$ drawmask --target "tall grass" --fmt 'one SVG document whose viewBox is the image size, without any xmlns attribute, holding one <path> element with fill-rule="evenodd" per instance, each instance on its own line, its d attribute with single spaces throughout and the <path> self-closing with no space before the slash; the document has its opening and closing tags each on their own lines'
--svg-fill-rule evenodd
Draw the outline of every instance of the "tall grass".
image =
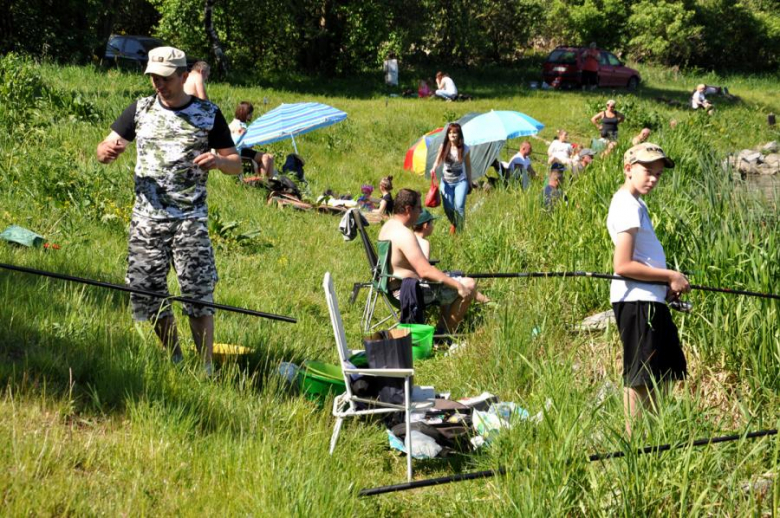
<svg viewBox="0 0 780 518">
<path fill-rule="evenodd" d="M 345 243 L 337 231 L 337 218 L 268 207 L 262 192 L 238 186 L 234 179 L 214 172 L 208 183 L 211 218 L 238 222 L 237 232 L 260 231 L 247 243 L 228 231 L 214 236 L 220 280 L 215 297 L 221 302 L 297 317 L 296 326 L 225 313 L 217 315 L 217 341 L 246 345 L 254 351 L 246 362 L 222 366 L 215 380 L 202 379 L 183 318 L 179 330 L 189 348 L 184 368 L 170 366 L 148 326 L 131 323 L 126 295 L 0 271 L 0 377 L 3 389 L 0 410 L 0 489 L 6 515 L 131 514 L 382 515 L 399 514 L 518 515 L 757 514 L 778 508 L 779 489 L 762 499 L 740 488 L 760 474 L 778 468 L 779 442 L 769 439 L 587 464 L 586 453 L 637 448 L 641 440 L 624 441 L 618 339 L 613 329 L 590 335 L 574 335 L 570 328 L 588 314 L 608 308 L 608 283 L 589 279 L 493 280 L 481 287 L 499 306 L 474 308 L 463 325 L 463 349 L 417 364 L 417 380 L 460 397 L 490 391 L 535 413 L 548 406 L 541 424 L 521 423 L 483 451 L 453 459 L 414 463 L 418 477 L 505 465 L 509 476 L 366 500 L 355 497 L 359 488 L 402 481 L 405 460 L 388 451 L 383 430 L 371 422 L 346 424 L 334 457 L 326 455 L 332 424 L 328 406 L 320 408 L 289 389 L 275 373 L 280 361 L 337 360 L 320 282 L 325 271 L 333 272 L 349 342 L 358 344 L 361 304 L 346 303 L 353 283 L 366 280 L 368 272 L 359 242 Z M 81 98 L 80 105 L 33 99 L 25 116 L 0 132 L 0 228 L 14 223 L 39 231 L 62 249 L 47 251 L 0 246 L 0 261 L 122 283 L 126 258 L 126 227 L 132 200 L 132 151 L 110 166 L 98 165 L 93 150 L 125 105 L 150 90 L 142 77 L 122 73 L 42 66 L 40 76 L 57 98 Z M 647 69 L 647 89 L 632 101 L 636 111 L 680 120 L 678 128 L 659 127 L 653 137 L 679 164 L 646 200 L 671 265 L 693 273 L 693 283 L 774 292 L 780 277 L 777 213 L 771 206 L 742 189 L 718 165 L 724 153 L 778 137 L 762 124 L 776 78 L 729 77 L 729 88 L 743 97 L 743 103 L 723 104 L 714 119 L 703 121 L 652 100 L 660 90 L 683 98 L 687 84 L 718 79 L 690 75 L 676 81 L 661 70 Z M 535 77 L 506 75 L 498 86 L 477 72 L 458 83 L 484 96 L 466 105 L 371 96 L 349 86 L 327 85 L 310 95 L 304 82 L 258 88 L 209 84 L 209 93 L 228 115 L 239 100 L 251 100 L 260 112 L 283 102 L 320 99 L 350 113 L 347 122 L 298 138 L 312 190 L 357 194 L 360 185 L 393 173 L 398 187 L 426 188 L 426 180 L 400 170 L 404 151 L 421 133 L 472 110 L 518 109 L 546 123 L 542 138 L 565 126 L 581 144 L 590 141 L 592 106 L 613 93 L 539 92 L 521 87 Z M 778 426 L 780 339 L 777 302 L 693 292 L 694 313 L 677 317 L 692 374 L 642 430 L 647 443 L 677 442 L 731 431 Z M 619 150 L 564 186 L 570 201 L 549 212 L 542 211 L 540 179 L 526 193 L 514 188 L 477 191 L 468 198 L 466 232 L 453 238 L 441 223 L 432 237 L 433 253 L 447 266 L 469 271 L 610 270 L 612 248 L 604 225 L 610 198 L 623 180 L 619 162 L 630 132 L 624 130 Z M 292 150 L 288 142 L 268 147 L 280 158 Z M 536 152 L 545 151 L 543 143 L 532 139 Z"/>
</svg>

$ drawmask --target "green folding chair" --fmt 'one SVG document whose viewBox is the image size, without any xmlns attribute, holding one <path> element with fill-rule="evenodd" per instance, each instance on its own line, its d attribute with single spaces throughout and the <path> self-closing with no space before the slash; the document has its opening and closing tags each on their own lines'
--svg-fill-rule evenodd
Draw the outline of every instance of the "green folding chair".
<svg viewBox="0 0 780 518">
<path fill-rule="evenodd" d="M 368 296 L 361 321 L 361 328 L 367 334 L 391 320 L 394 322 L 389 328 L 397 326 L 399 322 L 400 302 L 393 295 L 389 287 L 389 280 L 396 277 L 389 273 L 392 246 L 390 241 L 378 241 L 375 254 L 376 259 L 371 278 Z M 377 301 L 381 298 L 389 313 L 386 317 L 376 320 Z M 369 241 L 368 245 L 372 247 Z"/>
</svg>

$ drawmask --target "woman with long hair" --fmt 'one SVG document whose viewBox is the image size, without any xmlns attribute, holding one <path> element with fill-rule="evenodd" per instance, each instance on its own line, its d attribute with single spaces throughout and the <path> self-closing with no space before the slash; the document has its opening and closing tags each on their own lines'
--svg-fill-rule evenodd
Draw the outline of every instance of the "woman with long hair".
<svg viewBox="0 0 780 518">
<path fill-rule="evenodd" d="M 442 165 L 442 175 L 440 187 L 445 213 L 451 223 L 450 230 L 451 235 L 463 227 L 465 220 L 465 209 L 466 197 L 471 190 L 472 176 L 469 149 L 465 144 L 461 126 L 457 123 L 450 123 L 447 127 L 444 141 L 438 151 L 431 173 L 435 172 L 439 165 Z"/>
<path fill-rule="evenodd" d="M 234 141 L 237 142 L 243 134 L 247 131 L 248 125 L 252 118 L 254 109 L 252 103 L 245 101 L 240 102 L 235 111 L 235 118 L 229 123 L 229 128 Z M 258 167 L 260 175 L 266 178 L 270 178 L 274 176 L 274 155 L 267 153 L 258 152 L 251 148 L 242 148 L 240 151 L 241 157 L 254 160 Z"/>
</svg>

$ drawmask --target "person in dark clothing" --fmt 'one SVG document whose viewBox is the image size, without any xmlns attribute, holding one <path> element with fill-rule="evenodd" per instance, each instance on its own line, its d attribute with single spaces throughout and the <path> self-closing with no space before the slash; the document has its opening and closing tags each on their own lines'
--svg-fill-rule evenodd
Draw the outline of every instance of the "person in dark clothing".
<svg viewBox="0 0 780 518">
<path fill-rule="evenodd" d="M 391 216 L 393 213 L 394 201 L 391 193 L 393 189 L 393 176 L 388 176 L 381 179 L 379 184 L 379 188 L 382 195 L 378 211 L 384 216 Z"/>
<path fill-rule="evenodd" d="M 625 120 L 625 116 L 619 112 L 615 110 L 616 101 L 611 99 L 607 101 L 606 109 L 603 111 L 598 113 L 591 118 L 591 122 L 600 129 L 600 136 L 603 138 L 616 141 L 618 137 L 618 125 Z"/>
</svg>

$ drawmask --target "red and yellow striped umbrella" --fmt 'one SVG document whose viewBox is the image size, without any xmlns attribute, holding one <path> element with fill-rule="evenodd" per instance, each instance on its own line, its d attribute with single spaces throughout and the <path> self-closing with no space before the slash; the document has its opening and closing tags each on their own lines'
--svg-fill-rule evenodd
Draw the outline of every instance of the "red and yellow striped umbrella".
<svg viewBox="0 0 780 518">
<path fill-rule="evenodd" d="M 406 152 L 404 163 L 404 168 L 417 174 L 422 175 L 426 173 L 429 151 L 435 136 L 443 130 L 443 128 L 437 128 L 419 138 Z"/>
</svg>

